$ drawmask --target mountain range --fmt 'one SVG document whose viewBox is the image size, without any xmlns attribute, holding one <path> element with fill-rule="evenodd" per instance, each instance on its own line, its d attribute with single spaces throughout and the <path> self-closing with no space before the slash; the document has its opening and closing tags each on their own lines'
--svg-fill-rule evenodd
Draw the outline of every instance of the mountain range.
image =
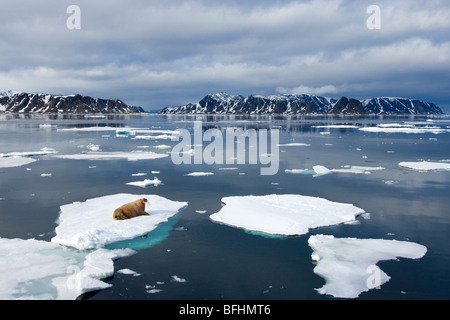
<svg viewBox="0 0 450 320">
<path fill-rule="evenodd" d="M 360 100 L 344 97 L 337 99 L 304 94 L 302 95 L 273 95 L 269 96 L 253 95 L 246 97 L 239 95 L 230 95 L 226 93 L 215 93 L 206 96 L 198 102 L 180 106 L 167 107 L 159 111 L 160 114 L 324 114 L 369 115 L 439 115 L 444 114 L 440 108 L 432 103 L 407 98 L 385 97 Z"/>
<path fill-rule="evenodd" d="M 77 94 L 64 96 L 38 93 L 29 93 L 9 91 L 5 93 L 0 93 L 0 112 L 25 113 L 68 113 L 79 114 L 94 113 L 117 114 L 125 114 L 145 112 L 141 107 L 128 107 L 125 103 L 118 99 L 104 99 L 94 98 Z"/>
</svg>

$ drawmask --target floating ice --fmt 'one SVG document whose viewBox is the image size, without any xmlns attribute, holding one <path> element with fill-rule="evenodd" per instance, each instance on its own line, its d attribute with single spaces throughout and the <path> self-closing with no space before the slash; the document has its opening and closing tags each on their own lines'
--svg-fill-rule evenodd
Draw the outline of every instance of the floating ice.
<svg viewBox="0 0 450 320">
<path fill-rule="evenodd" d="M 37 161 L 36 159 L 18 156 L 6 157 L 2 157 L 0 154 L 0 168 L 5 168 L 18 167 L 26 165 L 34 162 Z"/>
<path fill-rule="evenodd" d="M 168 157 L 168 154 L 162 154 L 151 152 L 89 152 L 85 153 L 76 154 L 68 155 L 59 155 L 53 156 L 60 159 L 83 160 L 105 160 L 128 159 L 128 161 L 146 160 L 150 160 Z"/>
<path fill-rule="evenodd" d="M 157 186 L 161 184 L 162 182 L 162 181 L 155 177 L 153 180 L 147 179 L 146 179 L 142 181 L 137 181 L 125 183 L 128 185 L 136 186 L 144 188 L 151 185 Z"/>
<path fill-rule="evenodd" d="M 422 161 L 420 162 L 401 162 L 400 161 L 399 166 L 404 167 L 410 169 L 421 171 L 428 171 L 439 170 L 446 171 L 450 170 L 450 163 L 438 162 L 434 162 Z"/>
<path fill-rule="evenodd" d="M 311 127 L 315 128 L 323 128 L 340 129 L 358 129 L 359 127 L 355 125 L 347 125 L 341 124 L 343 125 L 337 124 L 335 125 L 328 125 L 314 126 Z"/>
<path fill-rule="evenodd" d="M 325 167 L 320 165 L 315 165 L 317 166 L 313 166 L 313 169 L 315 173 L 315 176 L 319 176 L 324 175 L 331 173 L 331 172 L 332 171 Z"/>
<path fill-rule="evenodd" d="M 113 259 L 133 254 L 133 250 L 109 250 L 101 249 L 91 252 L 86 252 L 75 250 L 61 246 L 55 243 L 31 239 L 27 240 L 17 239 L 6 239 L 0 238 L 0 300 L 21 299 L 74 299 L 85 292 L 102 289 L 111 286 L 100 280 L 114 274 Z"/>
<path fill-rule="evenodd" d="M 43 147 L 45 148 L 42 148 L 38 151 L 32 151 L 16 152 L 4 153 L 0 153 L 0 158 L 9 157 L 23 157 L 40 156 L 52 154 L 56 154 L 58 152 L 51 148 Z"/>
<path fill-rule="evenodd" d="M 370 171 L 375 171 L 384 170 L 385 168 L 380 166 L 378 167 L 357 166 L 356 166 L 345 166 L 342 168 L 338 169 L 334 169 L 330 170 L 333 172 L 342 173 L 364 174 L 369 174 L 372 172 Z"/>
<path fill-rule="evenodd" d="M 416 127 L 415 125 L 407 124 L 402 124 L 395 123 L 391 124 L 379 124 L 375 127 L 367 127 L 359 128 L 359 130 L 367 132 L 378 133 L 411 133 L 415 134 L 424 133 L 432 133 L 436 134 L 450 132 L 450 130 L 441 128 L 436 126 L 432 126 Z"/>
<path fill-rule="evenodd" d="M 188 204 L 185 202 L 172 201 L 159 196 L 152 195 L 117 194 L 96 198 L 90 199 L 84 202 L 78 202 L 61 206 L 60 216 L 57 222 L 58 224 L 55 230 L 56 234 L 51 241 L 60 244 L 73 247 L 81 250 L 88 249 L 98 248 L 114 242 L 130 239 L 146 234 L 155 229 L 159 223 L 167 221 L 170 217 L 175 215 L 181 209 Z M 141 198 L 147 198 L 150 204 L 150 208 L 146 210 L 151 216 L 141 216 L 126 220 L 117 221 L 113 219 L 113 213 L 115 209 L 125 204 Z"/>
<path fill-rule="evenodd" d="M 214 175 L 214 173 L 210 172 L 193 172 L 186 175 L 189 176 L 207 176 Z"/>
<path fill-rule="evenodd" d="M 321 294 L 326 294 L 341 298 L 357 298 L 361 293 L 380 286 L 391 278 L 375 265 L 378 261 L 387 260 L 394 260 L 398 257 L 413 259 L 418 259 L 423 257 L 427 251 L 426 247 L 412 242 L 378 239 L 334 238 L 333 236 L 315 235 L 309 238 L 308 242 L 313 251 L 312 255 L 312 259 L 317 261 L 317 265 L 314 269 L 314 272 L 322 277 L 326 280 L 326 284 L 322 287 L 316 290 Z"/>
<path fill-rule="evenodd" d="M 285 144 L 278 144 L 279 147 L 284 147 L 299 146 L 310 146 L 310 144 L 302 143 L 289 143 Z"/>
<path fill-rule="evenodd" d="M 369 174 L 373 171 L 385 170 L 385 168 L 380 166 L 376 167 L 360 166 L 354 166 L 346 165 L 341 168 L 337 169 L 329 169 L 325 167 L 320 165 L 315 165 L 312 169 L 286 169 L 285 172 L 295 174 L 311 174 L 315 176 L 319 176 L 332 173 L 342 173 L 365 174 Z"/>
<path fill-rule="evenodd" d="M 349 204 L 334 202 L 322 198 L 297 195 L 278 195 L 277 194 L 262 196 L 239 196 L 222 198 L 222 202 L 225 204 L 220 211 L 210 216 L 212 221 L 253 231 L 276 235 L 293 236 L 305 234 L 313 228 L 338 224 L 346 222 L 354 221 L 356 216 L 365 212 L 364 210 Z"/>
</svg>

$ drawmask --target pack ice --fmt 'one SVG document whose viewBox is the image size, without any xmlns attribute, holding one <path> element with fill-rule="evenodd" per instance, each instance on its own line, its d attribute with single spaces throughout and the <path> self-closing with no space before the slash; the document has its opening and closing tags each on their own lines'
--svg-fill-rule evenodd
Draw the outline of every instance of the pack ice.
<svg viewBox="0 0 450 320">
<path fill-rule="evenodd" d="M 354 221 L 358 215 L 363 214 L 364 210 L 349 204 L 334 202 L 322 198 L 298 195 L 279 195 L 274 194 L 262 196 L 238 196 L 221 198 L 224 205 L 220 211 L 211 215 L 210 219 L 215 222 L 246 229 L 250 231 L 254 231 L 277 235 L 292 236 L 306 234 L 310 229 L 319 227 L 332 225 Z"/>
<path fill-rule="evenodd" d="M 78 202 L 61 206 L 61 210 L 55 231 L 56 235 L 51 241 L 59 244 L 76 248 L 80 250 L 99 248 L 114 242 L 131 239 L 148 233 L 156 228 L 159 223 L 167 221 L 171 217 L 178 213 L 183 207 L 187 206 L 187 202 L 172 201 L 156 195 L 117 194 L 90 199 L 84 202 Z M 141 216 L 126 220 L 117 221 L 113 219 L 113 213 L 115 209 L 125 204 L 141 198 L 146 198 L 151 206 L 146 208 L 146 212 L 151 216 Z"/>
</svg>

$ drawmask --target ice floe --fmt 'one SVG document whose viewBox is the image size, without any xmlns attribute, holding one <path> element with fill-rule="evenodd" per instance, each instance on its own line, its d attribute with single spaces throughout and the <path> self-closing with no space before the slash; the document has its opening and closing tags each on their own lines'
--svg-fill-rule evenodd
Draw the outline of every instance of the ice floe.
<svg viewBox="0 0 450 320">
<path fill-rule="evenodd" d="M 400 162 L 399 165 L 401 167 L 421 171 L 440 171 L 438 170 L 445 171 L 449 171 L 450 169 L 450 163 L 440 162 L 419 161 L 421 162 Z"/>
<path fill-rule="evenodd" d="M 122 257 L 130 255 L 135 252 L 129 249 L 113 250 L 100 249 L 91 252 L 74 250 L 51 242 L 30 239 L 26 240 L 20 239 L 8 239 L 0 238 L 0 300 L 23 299 L 74 299 L 83 293 L 106 288 L 111 285 L 99 280 L 110 276 L 114 273 L 113 260 Z"/>
<path fill-rule="evenodd" d="M 111 243 L 134 238 L 148 233 L 156 228 L 159 223 L 167 221 L 171 217 L 178 213 L 188 203 L 169 200 L 160 196 L 152 195 L 117 194 L 90 199 L 84 202 L 78 202 L 61 206 L 61 211 L 58 221 L 58 225 L 55 230 L 56 234 L 50 241 L 75 248 L 81 250 L 99 248 Z M 125 204 L 141 198 L 147 198 L 150 204 L 150 208 L 146 209 L 150 216 L 141 216 L 126 220 L 117 221 L 113 219 L 113 213 L 115 209 Z"/>
<path fill-rule="evenodd" d="M 314 235 L 309 238 L 308 243 L 313 250 L 312 259 L 318 263 L 313 272 L 326 279 L 326 283 L 323 287 L 316 289 L 320 294 L 325 294 L 340 298 L 357 298 L 361 293 L 380 286 L 391 279 L 375 264 L 379 261 L 388 260 L 395 260 L 399 257 L 413 259 L 420 259 L 428 252 L 426 247 L 416 243 L 403 241 L 376 239 L 336 238 L 332 236 L 320 235 Z"/>
<path fill-rule="evenodd" d="M 128 185 L 137 186 L 143 188 L 145 188 L 151 185 L 157 186 L 161 184 L 162 182 L 162 181 L 155 177 L 153 180 L 149 179 L 146 179 L 142 181 L 137 181 L 125 183 Z"/>
<path fill-rule="evenodd" d="M 337 124 L 335 125 L 328 125 L 312 126 L 314 128 L 323 128 L 340 129 L 358 129 L 359 127 L 355 125 L 349 125 L 341 124 L 343 125 Z"/>
<path fill-rule="evenodd" d="M 278 144 L 279 147 L 288 147 L 303 146 L 310 146 L 310 144 L 302 143 L 288 143 L 284 144 Z"/>
<path fill-rule="evenodd" d="M 129 161 L 150 160 L 168 157 L 168 154 L 162 154 L 151 152 L 88 152 L 86 153 L 75 154 L 63 155 L 55 155 L 54 157 L 61 159 L 82 160 L 107 160 L 126 159 Z"/>
<path fill-rule="evenodd" d="M 358 215 L 363 214 L 364 210 L 349 204 L 334 202 L 322 198 L 297 195 L 279 195 L 273 194 L 264 196 L 239 196 L 222 198 L 222 202 L 225 204 L 220 211 L 211 215 L 210 219 L 215 222 L 246 229 L 246 230 L 260 232 L 268 234 L 288 236 L 294 236 L 306 234 L 310 229 L 325 226 L 334 225 L 346 222 L 354 221 Z"/>
<path fill-rule="evenodd" d="M 26 157 L 17 156 L 9 157 L 1 157 L 1 154 L 0 156 L 0 168 L 8 168 L 24 166 L 34 162 L 38 160 L 35 159 Z"/>
<path fill-rule="evenodd" d="M 359 130 L 367 132 L 378 133 L 411 133 L 415 134 L 424 133 L 429 133 L 438 134 L 443 133 L 450 132 L 450 130 L 441 128 L 436 126 L 418 126 L 411 124 L 404 124 L 392 123 L 390 124 L 379 124 L 374 127 L 367 127 L 359 128 Z"/>
<path fill-rule="evenodd" d="M 51 148 L 43 147 L 45 148 L 42 148 L 38 151 L 28 151 L 16 152 L 4 153 L 0 153 L 0 158 L 3 157 L 23 157 L 40 156 L 52 154 L 56 154 L 58 152 Z"/>
<path fill-rule="evenodd" d="M 364 174 L 369 174 L 373 171 L 385 170 L 385 168 L 380 166 L 376 167 L 362 166 L 357 166 L 345 165 L 340 168 L 336 169 L 328 169 L 327 167 L 319 165 L 315 165 L 312 169 L 286 169 L 285 172 L 295 174 L 310 174 L 316 177 L 332 173 L 341 173 Z"/>
<path fill-rule="evenodd" d="M 189 176 L 210 176 L 215 174 L 211 172 L 193 172 L 186 175 Z"/>
</svg>

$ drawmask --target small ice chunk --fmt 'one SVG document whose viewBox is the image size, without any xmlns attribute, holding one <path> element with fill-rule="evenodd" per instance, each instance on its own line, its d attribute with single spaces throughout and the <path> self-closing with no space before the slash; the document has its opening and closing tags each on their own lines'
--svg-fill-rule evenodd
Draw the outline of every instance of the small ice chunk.
<svg viewBox="0 0 450 320">
<path fill-rule="evenodd" d="M 117 271 L 116 272 L 116 273 L 128 275 L 138 276 L 142 275 L 138 273 L 137 272 L 127 268 L 123 268 L 125 269 L 121 269 Z"/>
<path fill-rule="evenodd" d="M 222 198 L 222 202 L 225 204 L 220 211 L 211 215 L 210 219 L 215 222 L 259 232 L 276 235 L 293 236 L 305 234 L 313 228 L 338 224 L 355 220 L 355 217 L 365 212 L 364 210 L 349 204 L 334 202 L 322 198 L 297 195 L 279 195 L 274 194 L 263 196 L 239 196 Z"/>
<path fill-rule="evenodd" d="M 319 176 L 324 175 L 331 173 L 331 170 L 325 167 L 320 165 L 315 165 L 317 166 L 313 166 L 313 169 L 316 174 L 315 175 L 315 176 Z"/>
<path fill-rule="evenodd" d="M 90 150 L 95 152 L 100 150 L 100 146 L 98 146 L 100 145 L 90 144 L 85 147 Z"/>
<path fill-rule="evenodd" d="M 186 280 L 177 276 L 178 275 L 174 275 L 171 277 L 173 282 L 177 282 L 182 283 L 186 282 Z"/>
<path fill-rule="evenodd" d="M 421 259 L 426 253 L 428 248 L 416 243 L 403 241 L 376 239 L 334 238 L 333 236 L 319 235 L 314 235 L 309 238 L 308 243 L 313 251 L 311 258 L 318 263 L 313 272 L 326 279 L 326 284 L 322 287 L 316 290 L 321 294 L 326 294 L 341 298 L 357 298 L 361 293 L 380 286 L 384 283 L 390 280 L 390 277 L 379 268 L 376 263 L 383 260 L 394 260 L 399 257 L 413 259 Z"/>
<path fill-rule="evenodd" d="M 128 185 L 137 186 L 143 188 L 145 188 L 151 185 L 157 186 L 161 184 L 162 182 L 162 181 L 155 177 L 153 180 L 147 179 L 146 179 L 142 181 L 137 181 L 125 183 Z"/>
</svg>

